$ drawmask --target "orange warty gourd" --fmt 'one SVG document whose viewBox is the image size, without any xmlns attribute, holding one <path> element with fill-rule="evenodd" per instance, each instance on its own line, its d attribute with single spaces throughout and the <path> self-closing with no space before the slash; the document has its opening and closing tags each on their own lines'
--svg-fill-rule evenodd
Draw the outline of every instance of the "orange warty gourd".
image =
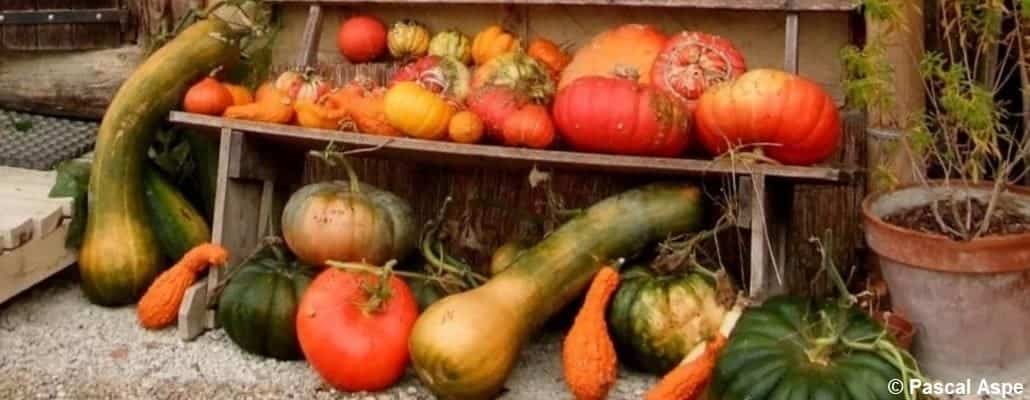
<svg viewBox="0 0 1030 400">
<path fill-rule="evenodd" d="M 223 113 L 226 108 L 233 105 L 233 97 L 229 90 L 221 83 L 211 77 L 206 77 L 191 87 L 186 93 L 183 102 L 183 109 L 188 112 L 210 115 L 219 115 Z"/>
<path fill-rule="evenodd" d="M 171 325 L 176 319 L 181 303 L 186 291 L 195 281 L 198 274 L 202 272 L 209 266 L 216 266 L 225 264 L 228 259 L 228 252 L 223 248 L 217 245 L 206 243 L 195 247 L 186 253 L 179 262 L 169 269 L 161 273 L 151 285 L 140 300 L 137 306 L 137 316 L 142 327 L 149 329 L 158 329 Z"/>
<path fill-rule="evenodd" d="M 232 105 L 243 105 L 248 104 L 254 102 L 254 97 L 249 89 L 244 86 L 226 83 L 222 85 L 228 90 L 232 97 L 233 101 Z"/>
<path fill-rule="evenodd" d="M 484 128 L 482 120 L 472 112 L 465 110 L 457 113 L 453 116 L 449 124 L 448 133 L 448 138 L 452 141 L 460 143 L 475 143 L 482 139 Z"/>
<path fill-rule="evenodd" d="M 691 400 L 698 399 L 711 379 L 719 353 L 726 344 L 726 338 L 720 333 L 711 342 L 706 343 L 702 354 L 697 358 L 686 362 L 677 367 L 663 377 L 657 385 L 647 392 L 645 400 Z"/>
<path fill-rule="evenodd" d="M 344 128 L 352 128 L 364 133 L 387 136 L 401 136 L 401 132 L 389 124 L 386 116 L 384 99 L 386 90 L 382 87 L 376 87 L 369 79 L 358 77 L 347 85 L 328 96 L 326 101 L 330 106 L 345 112 L 348 118 L 343 121 Z M 353 125 L 348 127 L 348 122 Z"/>
<path fill-rule="evenodd" d="M 294 108 L 287 103 L 286 104 L 274 101 L 262 101 L 239 106 L 233 106 L 226 109 L 223 116 L 232 119 L 238 119 L 262 122 L 285 124 L 290 123 L 294 117 Z"/>
<path fill-rule="evenodd" d="M 583 305 L 576 317 L 574 323 L 565 339 L 562 350 L 563 370 L 566 383 L 577 400 L 604 400 L 616 380 L 618 365 L 614 345 L 608 333 L 606 318 L 607 306 L 619 283 L 619 273 L 611 267 L 604 267 L 595 276 L 589 288 Z"/>
<path fill-rule="evenodd" d="M 334 130 L 340 127 L 340 123 L 347 115 L 346 111 L 329 107 L 324 102 L 317 103 L 306 100 L 297 100 L 294 104 L 294 108 L 298 124 L 303 127 Z"/>
<path fill-rule="evenodd" d="M 739 145 L 760 145 L 759 150 L 772 159 L 788 165 L 808 165 L 825 160 L 837 149 L 842 132 L 841 118 L 833 99 L 818 85 L 804 78 L 778 70 L 758 69 L 743 74 L 736 81 L 715 86 L 704 93 L 698 101 L 694 116 L 697 130 L 697 138 L 711 154 L 720 155 Z"/>
<path fill-rule="evenodd" d="M 519 41 L 512 33 L 508 32 L 498 25 L 493 25 L 486 28 L 480 32 L 474 37 L 472 47 L 472 56 L 476 65 L 483 65 L 495 57 L 519 47 Z"/>
<path fill-rule="evenodd" d="M 581 77 L 595 75 L 612 77 L 625 70 L 633 70 L 639 75 L 638 82 L 643 85 L 649 85 L 651 80 L 651 69 L 657 56 L 668 39 L 661 31 L 650 25 L 628 24 L 603 32 L 595 37 L 585 46 L 577 51 L 562 73 L 558 88 L 561 89 Z"/>
<path fill-rule="evenodd" d="M 529 43 L 527 50 L 528 55 L 546 66 L 550 71 L 553 78 L 557 79 L 565 68 L 571 61 L 572 57 L 554 42 L 544 38 L 534 38 Z"/>
<path fill-rule="evenodd" d="M 254 95 L 254 101 L 257 102 L 273 101 L 281 103 L 290 103 L 291 101 L 285 93 L 276 88 L 274 83 L 270 81 L 259 86 Z"/>
</svg>

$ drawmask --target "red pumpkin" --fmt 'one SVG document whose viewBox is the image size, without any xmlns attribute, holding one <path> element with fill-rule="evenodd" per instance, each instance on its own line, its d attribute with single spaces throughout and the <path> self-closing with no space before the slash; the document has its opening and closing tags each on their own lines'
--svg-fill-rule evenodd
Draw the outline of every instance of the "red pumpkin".
<svg viewBox="0 0 1030 400">
<path fill-rule="evenodd" d="M 514 90 L 506 87 L 494 86 L 486 86 L 475 90 L 469 95 L 467 102 L 468 109 L 477 115 L 483 122 L 487 132 L 496 138 L 500 138 L 505 121 L 512 115 L 521 109 L 529 100 Z"/>
<path fill-rule="evenodd" d="M 531 104 L 524 107 L 507 118 L 502 127 L 502 138 L 505 145 L 512 146 L 523 146 L 540 149 L 549 147 L 553 143 L 555 135 L 552 120 L 546 108 L 536 104 Z"/>
<path fill-rule="evenodd" d="M 202 80 L 191 87 L 186 93 L 183 102 L 183 109 L 188 112 L 210 115 L 221 115 L 228 107 L 233 105 L 233 97 L 230 91 L 221 83 L 211 77 L 207 77 Z"/>
<path fill-rule="evenodd" d="M 370 16 L 355 16 L 346 20 L 340 27 L 337 37 L 338 48 L 343 56 L 352 63 L 362 63 L 372 61 L 379 57 L 387 49 L 387 31 L 385 25 L 377 18 Z"/>
<path fill-rule="evenodd" d="M 553 114 L 560 135 L 572 148 L 580 151 L 619 154 L 662 156 L 679 156 L 685 149 L 688 142 L 688 121 L 685 111 L 673 100 L 649 87 L 640 85 L 632 79 L 592 76 L 579 79 L 559 91 L 554 103 Z"/>
<path fill-rule="evenodd" d="M 418 313 L 417 304 L 408 286 L 398 277 L 392 275 L 386 283 L 378 276 L 369 273 L 347 271 L 329 267 L 315 278 L 304 293 L 297 312 L 296 326 L 298 341 L 307 361 L 318 374 L 335 388 L 345 391 L 376 391 L 388 388 L 401 378 L 408 362 L 408 340 Z M 375 299 L 379 288 L 389 292 L 386 297 Z"/>
<path fill-rule="evenodd" d="M 717 155 L 724 153 L 733 146 L 760 144 L 765 155 L 784 164 L 797 165 L 809 165 L 826 159 L 835 151 L 840 141 L 842 126 L 838 110 L 833 100 L 819 85 L 798 76 L 777 70 L 760 69 L 747 72 L 731 83 L 722 84 L 709 89 L 698 101 L 695 119 L 699 140 L 710 153 Z"/>
<path fill-rule="evenodd" d="M 693 112 L 696 101 L 707 88 L 719 83 L 735 79 L 746 71 L 744 58 L 734 45 L 727 39 L 719 36 L 698 32 L 682 32 L 669 40 L 659 54 L 651 70 L 651 83 L 658 90 L 681 103 L 688 111 Z"/>
<path fill-rule="evenodd" d="M 591 41 L 576 52 L 571 61 L 563 70 L 558 88 L 563 88 L 581 77 L 590 76 L 616 76 L 620 69 L 632 70 L 639 74 L 639 84 L 649 84 L 651 77 L 651 69 L 656 57 L 666 43 L 667 36 L 651 25 L 627 24 L 605 31 L 591 39 Z"/>
</svg>

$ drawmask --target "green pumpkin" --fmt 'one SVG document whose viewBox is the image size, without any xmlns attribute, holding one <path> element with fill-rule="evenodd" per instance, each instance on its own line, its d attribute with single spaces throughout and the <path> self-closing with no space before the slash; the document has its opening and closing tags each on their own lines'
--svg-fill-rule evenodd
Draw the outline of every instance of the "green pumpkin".
<svg viewBox="0 0 1030 400">
<path fill-rule="evenodd" d="M 661 375 L 678 365 L 696 345 L 714 336 L 718 330 L 726 311 L 718 302 L 714 286 L 707 277 L 694 273 L 659 274 L 647 267 L 637 266 L 623 272 L 620 286 L 611 303 L 608 314 L 608 322 L 620 360 L 637 369 Z"/>
<path fill-rule="evenodd" d="M 871 351 L 860 347 L 895 350 L 882 327 L 858 310 L 835 303 L 818 304 L 806 299 L 779 297 L 770 300 L 760 307 L 747 310 L 740 319 L 716 366 L 711 387 L 714 397 L 723 400 L 763 400 L 767 399 L 814 400 L 874 400 L 901 399 L 903 395 L 894 395 L 888 392 L 888 382 L 893 379 L 902 379 L 902 373 L 883 355 L 884 351 Z"/>
<path fill-rule="evenodd" d="M 428 54 L 443 57 L 452 57 L 467 65 L 471 60 L 471 39 L 463 33 L 453 29 L 440 32 L 433 36 L 429 44 Z"/>
<path fill-rule="evenodd" d="M 312 279 L 310 268 L 293 260 L 282 246 L 268 246 L 238 268 L 221 295 L 217 312 L 218 319 L 231 340 L 244 350 L 250 353 L 285 360 L 299 359 L 302 355 L 296 335 L 295 320 L 298 305 L 303 294 Z"/>
</svg>

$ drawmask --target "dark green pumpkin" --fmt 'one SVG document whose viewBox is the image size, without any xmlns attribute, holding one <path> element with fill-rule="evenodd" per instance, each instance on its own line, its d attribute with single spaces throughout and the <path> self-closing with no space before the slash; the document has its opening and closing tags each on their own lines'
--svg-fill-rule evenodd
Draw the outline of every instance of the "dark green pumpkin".
<svg viewBox="0 0 1030 400">
<path fill-rule="evenodd" d="M 818 304 L 806 299 L 782 297 L 769 300 L 763 306 L 746 311 L 738 323 L 716 366 L 711 387 L 714 397 L 723 400 L 781 400 L 876 400 L 899 399 L 904 397 L 888 393 L 888 382 L 893 379 L 902 379 L 902 373 L 881 353 L 858 348 L 871 346 L 879 339 L 879 345 L 890 345 L 882 327 L 858 310 L 835 303 Z M 846 345 L 845 341 L 857 342 L 860 346 Z"/>
<path fill-rule="evenodd" d="M 651 268 L 639 266 L 627 269 L 622 275 L 622 282 L 609 307 L 608 321 L 620 360 L 637 369 L 661 375 L 678 365 L 697 344 L 714 336 L 718 330 L 726 310 L 718 303 L 715 289 L 709 278 L 695 273 L 657 274 Z"/>
<path fill-rule="evenodd" d="M 232 341 L 246 351 L 255 354 L 284 360 L 298 359 L 302 356 L 296 336 L 295 319 L 298 305 L 301 297 L 311 281 L 311 269 L 293 260 L 282 247 L 268 246 L 239 268 L 227 285 L 220 297 L 217 318 Z"/>
</svg>

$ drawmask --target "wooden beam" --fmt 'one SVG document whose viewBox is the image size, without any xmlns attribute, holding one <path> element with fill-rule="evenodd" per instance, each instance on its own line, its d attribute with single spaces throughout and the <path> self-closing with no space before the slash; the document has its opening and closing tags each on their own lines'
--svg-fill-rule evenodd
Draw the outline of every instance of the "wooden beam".
<svg viewBox="0 0 1030 400">
<path fill-rule="evenodd" d="M 3 55 L 3 60 L 0 64 L 0 107 L 29 112 L 94 119 L 101 118 L 115 92 L 136 67 L 142 56 L 142 52 L 136 45 L 121 48 L 81 52 L 30 53 L 10 52 Z"/>
<path fill-rule="evenodd" d="M 807 11 L 848 11 L 856 9 L 858 2 L 853 0 L 266 0 L 273 3 L 323 4 L 385 3 L 396 4 L 510 4 L 521 5 L 544 4 L 550 5 L 623 6 L 663 7 L 741 10 L 784 10 Z"/>
<path fill-rule="evenodd" d="M 922 168 L 912 155 L 903 145 L 904 136 L 901 131 L 894 129 L 878 129 L 885 128 L 881 122 L 887 120 L 905 124 L 913 113 L 919 112 L 925 108 L 925 92 L 919 66 L 924 50 L 924 28 L 921 1 L 911 0 L 900 2 L 902 9 L 899 25 L 903 28 L 890 30 L 877 22 L 867 20 L 867 41 L 882 40 L 887 44 L 887 62 L 892 66 L 894 73 L 893 78 L 897 105 L 884 116 L 871 112 L 869 116 L 869 127 L 867 167 L 874 177 L 883 168 L 901 183 L 912 182 L 922 172 Z M 884 189 L 887 182 L 881 179 L 868 179 L 869 191 Z"/>
<path fill-rule="evenodd" d="M 625 156 L 550 150 L 539 150 L 501 146 L 466 144 L 406 138 L 398 138 L 229 119 L 173 111 L 169 119 L 173 122 L 212 131 L 228 128 L 259 140 L 302 149 L 324 149 L 329 142 L 377 149 L 366 154 L 371 157 L 396 158 L 442 164 L 488 165 L 492 167 L 523 168 L 535 165 L 573 170 L 603 171 L 631 174 L 704 176 L 716 176 L 728 174 L 745 175 L 759 172 L 765 175 L 827 183 L 848 181 L 848 171 L 826 166 L 805 167 L 763 164 L 734 165 L 728 161 L 718 161 L 695 159 Z"/>
</svg>

